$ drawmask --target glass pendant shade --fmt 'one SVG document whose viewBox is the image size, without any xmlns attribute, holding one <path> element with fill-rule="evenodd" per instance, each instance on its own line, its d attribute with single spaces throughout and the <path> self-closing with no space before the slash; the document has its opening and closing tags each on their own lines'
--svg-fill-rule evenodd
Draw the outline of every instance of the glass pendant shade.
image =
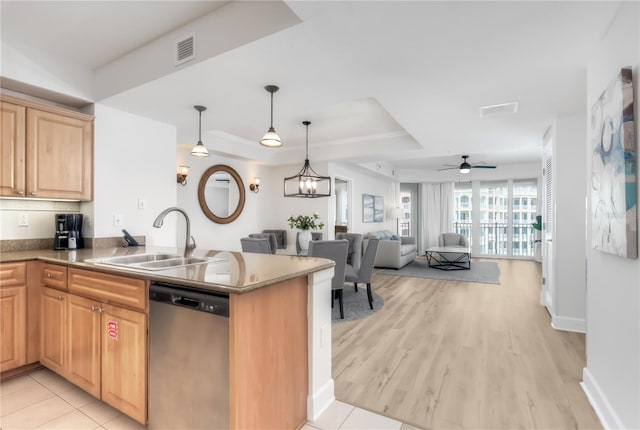
<svg viewBox="0 0 640 430">
<path fill-rule="evenodd" d="M 283 142 L 282 142 L 273 125 L 273 94 L 279 90 L 279 87 L 272 85 L 265 86 L 265 90 L 270 93 L 271 97 L 271 108 L 270 113 L 271 117 L 270 126 L 267 132 L 259 142 L 262 146 L 274 148 L 283 146 Z"/>
<path fill-rule="evenodd" d="M 198 142 L 192 149 L 190 153 L 190 155 L 200 157 L 207 157 L 210 155 L 207 149 L 202 142 L 203 141 L 198 141 Z"/>
<path fill-rule="evenodd" d="M 270 127 L 268 131 L 259 142 L 262 145 L 268 147 L 279 147 L 283 145 L 281 141 L 279 136 L 273 127 Z"/>
<path fill-rule="evenodd" d="M 306 151 L 307 155 L 302 169 L 293 176 L 284 179 L 284 197 L 301 197 L 310 198 L 327 197 L 331 196 L 331 177 L 327 176 L 322 176 L 315 172 L 311 166 L 308 157 L 308 131 L 309 121 L 302 122 L 307 128 Z"/>
<path fill-rule="evenodd" d="M 202 128 L 201 123 L 202 112 L 208 108 L 201 106 L 197 105 L 193 107 L 199 112 L 199 138 L 197 143 L 192 149 L 190 153 L 191 156 L 202 157 L 208 157 L 209 153 L 207 149 L 204 145 L 201 138 L 201 132 Z"/>
</svg>

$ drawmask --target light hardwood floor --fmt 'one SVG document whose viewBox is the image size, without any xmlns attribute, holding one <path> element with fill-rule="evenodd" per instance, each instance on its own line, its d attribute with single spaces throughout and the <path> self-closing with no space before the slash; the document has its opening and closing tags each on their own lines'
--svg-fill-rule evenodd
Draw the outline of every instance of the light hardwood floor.
<svg viewBox="0 0 640 430">
<path fill-rule="evenodd" d="M 554 330 L 551 326 L 549 314 L 539 303 L 541 273 L 539 263 L 519 260 L 486 260 L 498 262 L 501 273 L 501 285 L 433 280 L 375 274 L 372 288 L 385 299 L 384 307 L 370 317 L 333 325 L 333 374 L 337 399 L 425 429 L 517 429 L 602 429 L 601 425 L 579 384 L 585 364 L 585 335 Z M 361 292 L 366 303 L 366 291 Z"/>
</svg>

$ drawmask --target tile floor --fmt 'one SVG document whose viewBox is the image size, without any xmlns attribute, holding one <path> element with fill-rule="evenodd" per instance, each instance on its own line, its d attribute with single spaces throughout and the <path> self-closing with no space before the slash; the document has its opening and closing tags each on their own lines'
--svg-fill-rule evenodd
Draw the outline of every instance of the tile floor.
<svg viewBox="0 0 640 430">
<path fill-rule="evenodd" d="M 7 381 L 0 384 L 0 430 L 27 429 L 72 429 L 91 430 L 96 429 L 119 430 L 138 430 L 147 428 L 95 398 L 47 369 L 43 369 L 18 378 Z M 378 415 L 336 400 L 320 419 L 304 426 L 302 430 L 417 430 L 416 428 L 392 419 Z"/>
</svg>

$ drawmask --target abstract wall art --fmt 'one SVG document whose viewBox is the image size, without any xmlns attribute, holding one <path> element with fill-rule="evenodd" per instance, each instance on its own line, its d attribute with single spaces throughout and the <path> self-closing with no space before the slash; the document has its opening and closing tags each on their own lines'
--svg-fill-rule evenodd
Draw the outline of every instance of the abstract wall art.
<svg viewBox="0 0 640 430">
<path fill-rule="evenodd" d="M 374 195 L 362 194 L 362 204 L 363 222 L 365 223 L 374 221 Z"/>
<path fill-rule="evenodd" d="M 591 109 L 592 162 L 591 185 L 592 244 L 595 249 L 627 258 L 638 258 L 638 213 L 636 167 L 637 162 L 636 151 L 636 142 L 634 130 L 633 87 L 631 68 L 623 68 L 601 95 Z"/>
</svg>

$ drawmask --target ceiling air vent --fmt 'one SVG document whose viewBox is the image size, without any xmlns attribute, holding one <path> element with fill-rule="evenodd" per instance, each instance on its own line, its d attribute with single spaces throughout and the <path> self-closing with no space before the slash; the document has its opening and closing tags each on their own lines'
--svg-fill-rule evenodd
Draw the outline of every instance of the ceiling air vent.
<svg viewBox="0 0 640 430">
<path fill-rule="evenodd" d="M 479 110 L 480 112 L 480 116 L 482 117 L 499 114 L 514 113 L 518 112 L 519 102 L 512 102 L 510 103 L 499 104 L 481 107 Z"/>
<path fill-rule="evenodd" d="M 194 35 L 191 35 L 181 40 L 177 41 L 176 46 L 176 61 L 175 65 L 179 65 L 189 61 L 195 58 L 195 48 Z"/>
</svg>

